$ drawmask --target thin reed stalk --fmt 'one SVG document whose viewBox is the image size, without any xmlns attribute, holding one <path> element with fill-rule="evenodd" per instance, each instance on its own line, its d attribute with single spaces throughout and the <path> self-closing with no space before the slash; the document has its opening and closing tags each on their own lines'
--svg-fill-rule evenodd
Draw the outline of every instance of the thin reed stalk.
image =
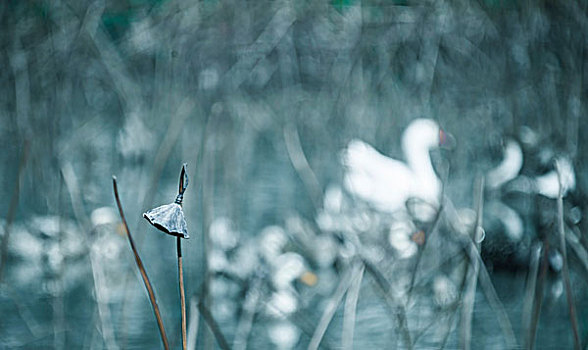
<svg viewBox="0 0 588 350">
<path fill-rule="evenodd" d="M 492 310 L 494 311 L 508 348 L 514 348 L 518 347 L 510 321 L 503 304 L 500 300 L 492 282 L 489 274 L 483 262 L 478 250 L 475 247 L 475 243 L 471 239 L 465 250 L 470 260 L 478 260 L 479 264 L 478 279 L 483 292 Z"/>
<path fill-rule="evenodd" d="M 128 239 L 138 268 L 148 293 L 159 329 L 163 344 L 165 350 L 169 350 L 169 345 L 163 323 L 160 313 L 155 294 L 141 259 L 136 248 L 125 217 L 119 196 L 116 177 L 113 175 L 113 188 L 116 201 L 121 219 L 122 220 L 126 235 Z"/>
<path fill-rule="evenodd" d="M 185 293 L 184 289 L 183 272 L 182 258 L 181 245 L 181 238 L 177 236 L 177 254 L 178 264 L 179 286 L 181 306 L 181 324 L 182 340 L 182 344 L 183 350 L 187 350 L 186 316 Z"/>
<path fill-rule="evenodd" d="M 358 270 L 354 276 L 351 285 L 347 294 L 345 305 L 342 331 L 342 349 L 353 349 L 353 344 L 357 310 L 357 305 L 358 301 L 365 268 L 365 267 L 362 263 Z"/>
<path fill-rule="evenodd" d="M 198 301 L 195 297 L 192 297 L 190 301 L 190 319 L 188 325 L 187 344 L 187 348 L 191 350 L 196 350 L 198 328 L 199 324 L 200 315 L 198 311 L 197 305 Z"/>
<path fill-rule="evenodd" d="M 560 166 L 558 162 L 556 162 L 556 167 L 559 185 L 559 190 L 557 202 L 558 222 L 558 226 L 560 243 L 560 247 L 563 259 L 563 265 L 562 272 L 564 283 L 571 325 L 572 327 L 574 343 L 574 350 L 581 350 L 581 343 L 576 315 L 577 314 L 572 291 L 571 288 L 567 258 L 566 242 L 563 215 L 563 189 Z"/>
<path fill-rule="evenodd" d="M 392 285 L 391 283 L 378 268 L 377 266 L 366 259 L 362 258 L 364 264 L 367 272 L 371 274 L 380 288 L 384 295 L 384 298 L 387 304 L 392 310 L 392 312 L 396 315 L 396 319 L 398 326 L 399 335 L 403 338 L 407 349 L 413 349 L 413 342 L 408 327 L 406 312 L 405 306 L 392 295 Z"/>
<path fill-rule="evenodd" d="M 198 308 L 203 318 L 207 324 L 210 330 L 215 337 L 220 348 L 224 350 L 230 350 L 230 347 L 219 327 L 212 315 L 206 306 L 201 299 L 198 302 Z"/>
<path fill-rule="evenodd" d="M 23 150 L 21 154 L 17 174 L 17 178 L 10 201 L 9 208 L 6 218 L 6 221 L 4 229 L 4 234 L 0 248 L 0 282 L 2 281 L 3 271 L 6 264 L 7 253 L 11 227 L 15 217 L 20 196 L 20 186 L 29 151 L 29 141 L 24 141 Z"/>
<path fill-rule="evenodd" d="M 522 332 L 522 337 L 525 348 L 528 348 L 532 341 L 529 339 L 533 312 L 532 309 L 536 299 L 536 293 L 537 279 L 541 254 L 543 248 L 541 243 L 536 243 L 532 248 L 530 256 L 530 261 L 525 290 L 524 304 L 523 302 L 522 323 L 523 327 Z"/>
<path fill-rule="evenodd" d="M 355 270 L 354 268 L 350 268 L 344 275 L 341 279 L 334 293 L 329 300 L 308 346 L 308 350 L 317 350 L 326 331 L 343 297 L 352 284 L 354 277 L 357 273 L 349 270 Z"/>
<path fill-rule="evenodd" d="M 547 260 L 548 252 L 550 247 L 546 240 L 543 244 L 543 252 L 541 260 L 541 272 L 539 276 L 537 289 L 536 290 L 536 297 L 533 303 L 533 309 L 531 315 L 530 326 L 528 331 L 527 340 L 527 344 L 526 349 L 533 349 L 535 344 L 536 336 L 537 329 L 541 311 L 545 286 L 545 282 L 547 271 L 548 262 Z"/>
<path fill-rule="evenodd" d="M 321 201 L 322 195 L 321 187 L 317 178 L 309 163 L 305 154 L 304 154 L 298 132 L 295 125 L 291 124 L 284 127 L 283 133 L 287 151 L 291 162 L 294 168 L 300 177 L 307 190 L 311 200 L 316 210 L 322 207 Z"/>
<path fill-rule="evenodd" d="M 463 305 L 461 311 L 461 320 L 460 337 L 461 347 L 466 350 L 471 348 L 472 321 L 478 277 L 480 266 L 480 261 L 477 259 L 472 259 L 471 263 L 467 272 L 467 283 L 465 289 Z M 479 234 L 482 230 L 483 193 L 484 187 L 484 176 L 478 178 L 474 195 L 476 199 L 476 222 L 472 234 L 475 249 L 479 252 L 481 248 L 481 244 Z"/>
<path fill-rule="evenodd" d="M 476 242 L 469 236 L 458 234 L 451 237 L 461 244 L 467 258 L 471 262 L 477 259 L 479 267 L 478 276 L 478 281 L 485 296 L 496 316 L 506 342 L 507 348 L 517 348 L 517 343 L 510 321 L 502 303 L 499 299 L 487 269 L 476 246 Z M 455 218 L 457 221 L 457 214 L 455 209 L 450 201 L 446 199 L 446 212 L 450 218 Z M 464 289 L 467 281 L 467 271 L 462 284 L 462 289 Z"/>
</svg>

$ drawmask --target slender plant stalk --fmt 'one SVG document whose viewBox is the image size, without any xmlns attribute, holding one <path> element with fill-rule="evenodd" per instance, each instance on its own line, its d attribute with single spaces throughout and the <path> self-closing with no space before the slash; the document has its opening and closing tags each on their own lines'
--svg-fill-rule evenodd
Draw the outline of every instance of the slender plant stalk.
<svg viewBox="0 0 588 350">
<path fill-rule="evenodd" d="M 507 348 L 516 348 L 517 344 L 511 324 L 503 305 L 499 298 L 493 285 L 490 276 L 477 248 L 475 243 L 470 236 L 457 235 L 452 237 L 460 242 L 470 262 L 478 259 L 479 268 L 478 277 L 480 285 L 485 296 L 496 316 L 500 327 L 504 336 Z M 449 218 L 457 218 L 456 210 L 448 199 L 445 204 L 446 213 L 450 215 Z M 462 283 L 462 289 L 464 289 L 466 281 L 466 274 Z"/>
<path fill-rule="evenodd" d="M 584 269 L 584 273 L 588 274 L 588 252 L 583 246 L 579 238 L 575 234 L 571 233 L 566 233 L 566 239 L 568 246 L 572 248 L 572 250 L 577 258 Z"/>
<path fill-rule="evenodd" d="M 200 315 L 197 306 L 198 300 L 193 296 L 190 300 L 190 319 L 188 325 L 187 344 L 187 348 L 191 350 L 196 350 L 198 328 L 199 324 Z"/>
<path fill-rule="evenodd" d="M 178 235 L 177 240 L 177 249 L 178 265 L 179 285 L 181 308 L 181 324 L 182 340 L 182 344 L 183 350 L 187 350 L 186 316 L 185 293 L 184 289 L 183 272 L 182 258 L 181 245 L 181 239 Z"/>
<path fill-rule="evenodd" d="M 544 241 L 543 246 L 543 252 L 541 260 L 541 272 L 539 276 L 535 299 L 533 303 L 533 309 L 531 315 L 530 326 L 528 332 L 527 340 L 528 344 L 527 349 L 534 349 L 535 342 L 536 338 L 536 333 L 540 316 L 542 305 L 545 286 L 545 281 L 547 270 L 548 263 L 547 258 L 550 247 L 547 241 Z"/>
<path fill-rule="evenodd" d="M 392 284 L 384 275 L 375 264 L 372 263 L 364 257 L 361 257 L 367 272 L 371 274 L 380 288 L 384 295 L 384 299 L 395 315 L 398 326 L 398 331 L 400 337 L 401 335 L 405 343 L 406 348 L 410 350 L 413 349 L 413 342 L 408 327 L 406 312 L 405 306 L 392 295 Z"/>
<path fill-rule="evenodd" d="M 581 342 L 579 334 L 577 318 L 576 317 L 576 311 L 571 285 L 567 260 L 566 242 L 563 215 L 563 190 L 560 167 L 558 162 L 556 162 L 556 168 L 558 176 L 559 186 L 559 192 L 557 202 L 558 220 L 558 224 L 560 243 L 560 247 L 563 259 L 563 266 L 562 271 L 566 294 L 569 312 L 569 315 L 573 333 L 574 343 L 574 350 L 580 350 L 581 346 Z"/>
<path fill-rule="evenodd" d="M 541 243 L 536 243 L 531 249 L 529 269 L 525 290 L 525 295 L 523 304 L 522 323 L 523 326 L 522 331 L 522 337 L 525 347 L 528 348 L 531 342 L 529 338 L 530 334 L 532 315 L 532 310 L 536 297 L 536 291 L 537 279 L 541 254 L 543 248 Z"/>
<path fill-rule="evenodd" d="M 186 332 L 186 314 L 185 295 L 183 275 L 182 253 L 181 246 L 181 241 L 182 237 L 177 236 L 176 240 L 177 244 L 178 273 L 178 279 L 180 296 L 181 312 L 181 324 L 182 346 L 183 350 L 186 350 L 187 345 Z M 185 178 L 187 182 L 187 179 L 185 174 L 186 168 L 186 164 L 184 164 L 181 171 L 179 183 L 178 196 L 182 196 L 187 187 L 187 183 L 188 182 L 184 183 Z M 180 198 L 180 202 L 176 201 L 182 207 L 182 201 Z"/>
<path fill-rule="evenodd" d="M 501 302 L 493 285 L 489 274 L 476 247 L 474 242 L 470 239 L 469 244 L 465 247 L 467 256 L 472 262 L 474 259 L 478 260 L 479 268 L 478 275 L 479 283 L 486 298 L 491 308 L 495 313 L 506 343 L 507 348 L 514 348 L 518 347 L 510 321 L 503 304 Z"/>
<path fill-rule="evenodd" d="M 461 312 L 461 327 L 460 331 L 461 335 L 461 344 L 463 349 L 469 350 L 471 347 L 472 321 L 475 302 L 475 297 L 480 263 L 477 259 L 473 259 L 467 273 L 468 279 L 464 295 L 464 301 Z M 477 182 L 476 190 L 474 194 L 477 200 L 476 207 L 476 222 L 473 229 L 472 238 L 474 242 L 475 249 L 479 252 L 481 247 L 478 236 L 482 229 L 483 194 L 484 184 L 484 177 L 480 177 Z"/>
<path fill-rule="evenodd" d="M 312 337 L 308 347 L 309 350 L 317 350 L 322 339 L 343 297 L 352 284 L 354 277 L 357 273 L 349 270 L 354 270 L 353 268 L 349 268 L 341 279 L 336 290 L 328 302 L 326 307 Z"/>
<path fill-rule="evenodd" d="M 152 287 L 142 261 L 137 251 L 125 217 L 119 196 L 116 178 L 117 177 L 113 176 L 113 185 L 114 193 L 120 216 L 133 253 L 135 258 L 136 263 L 141 275 L 149 296 L 154 312 L 159 329 L 163 344 L 165 350 L 169 350 L 169 345 L 163 323 L 160 313 L 155 294 Z"/>
<path fill-rule="evenodd" d="M 353 343 L 357 310 L 357 305 L 364 273 L 365 269 L 365 265 L 361 264 L 358 270 L 355 274 L 347 294 L 346 299 L 344 312 L 342 340 L 342 349 L 353 349 Z"/>
<path fill-rule="evenodd" d="M 20 185 L 27 160 L 29 151 L 29 141 L 24 141 L 23 150 L 21 154 L 16 181 L 11 198 L 9 208 L 6 219 L 4 234 L 0 248 L 0 283 L 2 280 L 4 267 L 6 263 L 7 253 L 11 227 L 17 211 L 20 194 Z"/>
<path fill-rule="evenodd" d="M 445 323 L 445 332 L 439 349 L 444 349 L 447 345 L 451 331 L 454 327 L 454 324 L 458 323 L 457 315 L 462 307 L 462 302 L 467 291 L 468 276 L 469 262 L 469 258 L 466 251 L 464 257 L 464 261 L 458 263 L 458 268 L 463 265 L 463 275 L 460 282 L 459 293 L 457 301 L 452 309 L 448 322 Z M 447 200 L 447 204 L 452 209 L 447 211 L 453 215 L 458 221 L 456 212 L 455 214 L 455 209 L 449 200 Z M 470 243 L 468 240 L 468 244 Z"/>
<path fill-rule="evenodd" d="M 461 310 L 461 317 L 460 338 L 461 348 L 465 350 L 471 349 L 472 320 L 478 276 L 479 272 L 479 264 L 478 260 L 472 260 L 466 273 L 466 281 L 463 297 L 463 304 Z"/>
<path fill-rule="evenodd" d="M 212 315 L 202 300 L 198 300 L 198 308 L 200 312 L 208 326 L 210 330 L 215 337 L 220 348 L 224 350 L 230 350 L 230 347 L 227 342 L 218 325 L 214 319 Z"/>
<path fill-rule="evenodd" d="M 306 156 L 305 156 L 295 124 L 291 124 L 286 126 L 283 131 L 287 151 L 291 162 L 294 168 L 300 177 L 306 188 L 316 210 L 322 207 L 321 201 L 322 195 L 321 187 L 315 174 L 310 166 Z"/>
<path fill-rule="evenodd" d="M 446 346 L 450 335 L 456 321 L 456 318 L 458 306 L 456 303 L 456 305 L 451 312 L 448 321 L 444 322 L 445 332 L 440 346 L 439 349 L 444 350 Z"/>
</svg>

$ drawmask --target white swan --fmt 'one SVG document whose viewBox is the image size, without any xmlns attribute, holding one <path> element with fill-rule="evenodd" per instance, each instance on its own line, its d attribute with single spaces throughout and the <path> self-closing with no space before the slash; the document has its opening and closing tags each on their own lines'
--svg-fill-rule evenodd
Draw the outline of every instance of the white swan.
<svg viewBox="0 0 588 350">
<path fill-rule="evenodd" d="M 508 181 L 512 180 L 518 176 L 523 164 L 523 153 L 518 143 L 512 139 L 507 141 L 504 151 L 504 157 L 502 161 L 499 165 L 488 172 L 486 178 L 486 184 L 489 189 L 497 189 Z"/>
<path fill-rule="evenodd" d="M 496 167 L 487 172 L 486 179 L 486 187 L 491 190 L 497 190 L 510 181 L 518 177 L 523 164 L 523 152 L 518 142 L 510 138 L 506 143 L 504 149 L 504 156 L 502 162 Z M 500 222 L 501 228 L 499 228 L 509 239 L 515 242 L 519 241 L 523 237 L 524 231 L 524 223 L 520 215 L 513 209 L 501 200 L 497 198 L 489 201 L 486 207 L 486 212 L 494 219 Z M 488 231 L 492 234 L 496 227 L 489 227 Z"/>
<path fill-rule="evenodd" d="M 519 192 L 540 194 L 541 195 L 551 199 L 557 199 L 559 195 L 560 185 L 558 174 L 556 168 L 546 173 L 537 177 L 522 176 L 522 175 L 508 185 L 507 192 Z M 564 157 L 557 157 L 554 162 L 559 168 L 561 176 L 562 193 L 562 197 L 565 197 L 567 193 L 574 190 L 576 181 L 573 166 L 569 159 Z"/>
<path fill-rule="evenodd" d="M 428 119 L 416 119 L 409 124 L 402 137 L 402 148 L 406 158 L 406 162 L 393 159 L 382 154 L 365 142 L 355 139 L 350 141 L 342 156 L 342 163 L 346 170 L 344 177 L 344 186 L 349 193 L 367 202 L 379 210 L 390 213 L 404 210 L 406 201 L 411 198 L 420 199 L 438 208 L 442 185 L 432 166 L 429 151 L 439 146 L 444 134 L 436 122 Z"/>
<path fill-rule="evenodd" d="M 522 180 L 517 185 L 519 191 L 536 193 L 555 200 L 559 195 L 560 183 L 557 172 L 557 165 L 559 168 L 561 177 L 562 195 L 564 198 L 568 192 L 575 190 L 576 181 L 574 168 L 570 159 L 564 156 L 559 156 L 554 159 L 555 168 L 549 172 L 540 176 L 532 177 L 522 177 Z M 542 148 L 539 144 L 541 140 L 537 133 L 528 127 L 523 127 L 520 132 L 520 137 L 523 144 L 534 151 L 539 153 L 541 163 L 545 164 L 549 161 L 553 159 L 554 150 L 544 146 Z"/>
<path fill-rule="evenodd" d="M 560 187 L 560 181 L 556 170 L 553 170 L 543 175 L 534 178 L 534 183 L 538 193 L 546 197 L 554 199 L 558 198 Z M 568 158 L 560 157 L 555 160 L 556 168 L 558 165 L 561 176 L 562 195 L 565 196 L 567 192 L 575 189 L 575 176 L 573 167 Z"/>
</svg>

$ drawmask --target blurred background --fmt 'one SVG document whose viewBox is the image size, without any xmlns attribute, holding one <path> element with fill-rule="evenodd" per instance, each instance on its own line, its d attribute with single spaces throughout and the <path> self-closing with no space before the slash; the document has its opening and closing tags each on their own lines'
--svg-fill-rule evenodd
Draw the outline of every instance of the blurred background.
<svg viewBox="0 0 588 350">
<path fill-rule="evenodd" d="M 216 349 L 221 335 L 233 349 L 376 348 L 585 348 L 588 341 L 588 239 L 586 232 L 588 166 L 586 61 L 588 20 L 585 0 L 561 2 L 493 1 L 254 1 L 212 0 L 3 1 L 0 5 L 0 130 L 3 148 L 0 157 L 1 264 L 0 269 L 0 348 L 110 349 L 157 348 L 162 346 L 151 306 L 115 207 L 111 175 L 116 175 L 126 218 L 156 292 L 171 347 L 181 348 L 180 313 L 174 240 L 150 226 L 141 216 L 149 208 L 174 201 L 181 164 L 187 162 L 190 183 L 183 201 L 190 239 L 184 241 L 184 275 L 188 305 L 188 348 Z M 443 184 L 442 205 L 434 207 L 433 218 L 422 218 L 408 205 L 401 218 L 379 210 L 345 186 L 346 165 L 342 155 L 351 139 L 361 139 L 389 158 L 405 160 L 409 157 L 401 147 L 403 131 L 416 118 L 432 119 L 450 135 L 452 147 L 430 150 L 431 163 Z M 566 191 L 560 216 L 555 196 L 545 195 L 540 180 L 555 176 L 554 158 L 568 165 L 575 184 Z M 200 310 L 209 310 L 219 328 L 213 331 Z M 512 154 L 515 162 L 497 171 Z"/>
</svg>

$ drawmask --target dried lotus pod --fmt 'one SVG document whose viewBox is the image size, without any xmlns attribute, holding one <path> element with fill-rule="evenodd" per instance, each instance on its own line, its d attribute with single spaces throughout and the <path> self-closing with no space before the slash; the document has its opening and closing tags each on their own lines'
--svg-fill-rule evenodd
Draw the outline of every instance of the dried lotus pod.
<svg viewBox="0 0 588 350">
<path fill-rule="evenodd" d="M 185 170 L 186 165 L 184 163 L 180 176 L 179 192 L 174 202 L 169 204 L 163 205 L 147 211 L 142 215 L 153 226 L 166 233 L 178 237 L 188 239 L 189 237 L 182 207 L 183 196 L 188 184 L 188 177 Z"/>
<path fill-rule="evenodd" d="M 175 203 L 163 205 L 150 210 L 143 214 L 143 217 L 148 220 L 148 222 L 160 230 L 168 234 L 185 238 L 189 238 L 182 208 L 179 204 Z"/>
</svg>

